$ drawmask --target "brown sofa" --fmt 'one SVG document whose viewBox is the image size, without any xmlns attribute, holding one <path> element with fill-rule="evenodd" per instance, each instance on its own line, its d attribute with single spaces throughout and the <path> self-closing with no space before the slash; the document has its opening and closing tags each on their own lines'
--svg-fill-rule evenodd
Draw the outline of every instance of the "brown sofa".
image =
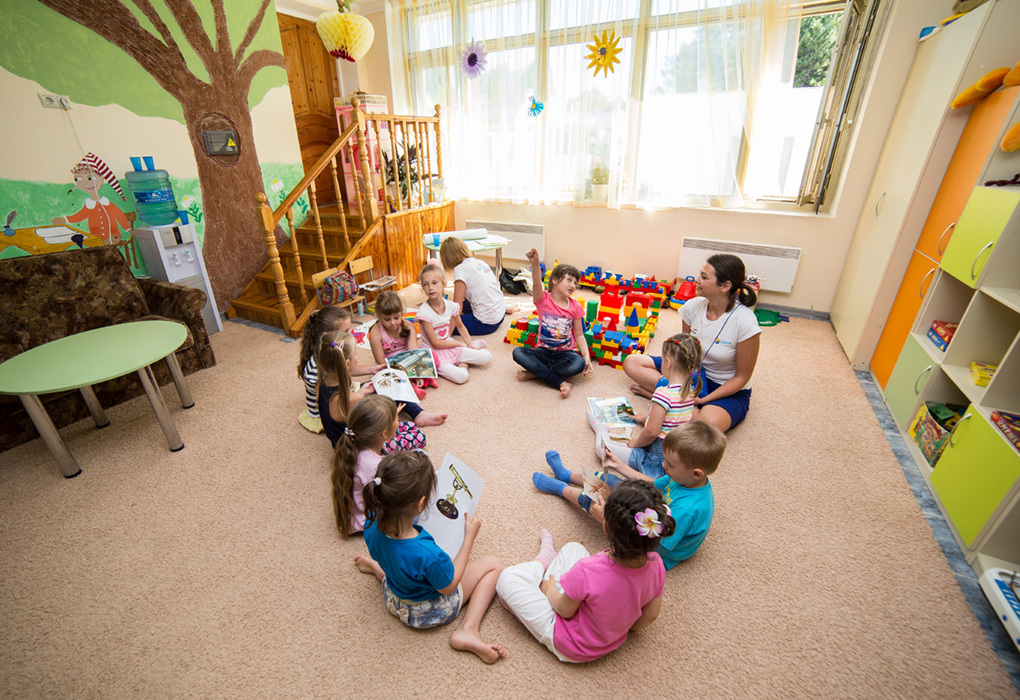
<svg viewBox="0 0 1020 700">
<path fill-rule="evenodd" d="M 201 312 L 206 300 L 206 294 L 200 290 L 149 279 L 136 279 L 118 250 L 113 245 L 94 248 L 0 260 L 0 362 L 31 348 L 61 337 L 103 326 L 144 319 L 178 320 L 187 326 L 188 338 L 176 354 L 183 372 L 187 374 L 215 365 L 215 360 Z M 38 433 L 17 396 L 0 395 L 0 452 L 38 437 Z M 57 429 L 89 416 L 88 408 L 78 391 L 39 396 Z M 143 390 L 136 372 L 93 386 L 99 402 L 106 408 L 142 394 Z M 165 363 L 161 362 L 152 367 L 159 384 L 167 384 L 171 379 Z"/>
</svg>

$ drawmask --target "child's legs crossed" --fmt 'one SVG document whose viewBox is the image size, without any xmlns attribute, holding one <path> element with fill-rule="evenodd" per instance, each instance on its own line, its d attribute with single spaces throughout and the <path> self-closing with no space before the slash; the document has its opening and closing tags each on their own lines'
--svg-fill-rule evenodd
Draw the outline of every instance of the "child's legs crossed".
<svg viewBox="0 0 1020 700">
<path fill-rule="evenodd" d="M 485 349 L 463 348 L 461 354 L 461 362 L 473 365 L 486 365 L 492 360 L 492 356 L 491 352 Z"/>
<path fill-rule="evenodd" d="M 469 377 L 469 373 L 467 369 L 451 364 L 442 364 L 437 367 L 437 371 L 440 376 L 448 380 L 458 384 L 462 384 L 468 381 Z"/>
<path fill-rule="evenodd" d="M 584 360 L 577 352 L 569 351 L 554 352 L 554 356 L 551 361 L 551 367 L 558 375 L 565 378 L 575 376 L 583 371 L 585 364 Z"/>
<path fill-rule="evenodd" d="M 426 444 L 426 439 L 424 434 L 413 422 L 405 421 L 401 421 L 398 426 L 397 434 L 390 440 L 385 443 L 383 447 L 383 453 L 388 454 L 392 452 L 405 451 L 424 448 Z"/>
<path fill-rule="evenodd" d="M 513 359 L 527 371 L 557 390 L 564 380 L 562 376 L 554 370 L 553 363 L 556 355 L 563 354 L 556 351 L 543 348 L 515 347 L 513 353 Z"/>
</svg>

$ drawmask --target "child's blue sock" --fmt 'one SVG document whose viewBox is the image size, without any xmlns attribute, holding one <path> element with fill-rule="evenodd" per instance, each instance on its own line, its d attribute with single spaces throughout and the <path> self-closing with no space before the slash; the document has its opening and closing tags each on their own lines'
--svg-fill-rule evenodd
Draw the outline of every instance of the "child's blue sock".
<svg viewBox="0 0 1020 700">
<path fill-rule="evenodd" d="M 548 450 L 545 455 L 546 462 L 550 466 L 558 480 L 568 483 L 570 483 L 572 471 L 564 467 L 558 451 L 554 450 Z"/>
<path fill-rule="evenodd" d="M 541 491 L 562 497 L 564 489 L 568 484 L 541 473 L 535 472 L 532 479 L 535 486 Z"/>
<path fill-rule="evenodd" d="M 594 500 L 582 493 L 578 495 L 578 506 L 586 512 L 590 513 L 590 508 Z"/>
</svg>

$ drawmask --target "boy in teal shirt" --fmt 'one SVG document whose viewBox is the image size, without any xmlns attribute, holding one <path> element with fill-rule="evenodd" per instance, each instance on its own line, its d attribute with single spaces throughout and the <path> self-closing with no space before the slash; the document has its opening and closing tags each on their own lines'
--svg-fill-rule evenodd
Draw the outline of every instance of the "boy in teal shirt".
<svg viewBox="0 0 1020 700">
<path fill-rule="evenodd" d="M 664 467 L 665 475 L 654 479 L 626 465 L 607 449 L 604 466 L 613 468 L 625 478 L 651 481 L 662 494 L 676 522 L 675 534 L 662 540 L 656 549 L 662 558 L 667 570 L 693 555 L 700 547 L 708 533 L 714 512 L 714 496 L 709 478 L 716 470 L 725 450 L 726 439 L 723 433 L 707 423 L 695 421 L 676 427 L 669 432 L 663 442 Z M 565 469 L 557 452 L 550 450 L 545 457 L 557 478 L 536 472 L 532 482 L 542 491 L 558 495 L 580 506 L 598 520 L 602 521 L 602 505 L 582 493 L 583 479 L 581 473 Z M 621 479 L 611 475 L 602 475 L 612 489 Z"/>
</svg>

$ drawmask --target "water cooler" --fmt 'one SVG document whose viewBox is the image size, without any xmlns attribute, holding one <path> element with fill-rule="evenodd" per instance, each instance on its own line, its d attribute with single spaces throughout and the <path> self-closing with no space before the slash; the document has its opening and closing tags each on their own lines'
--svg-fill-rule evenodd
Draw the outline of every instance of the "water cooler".
<svg viewBox="0 0 1020 700">
<path fill-rule="evenodd" d="M 193 224 L 178 224 L 158 226 L 137 226 L 133 229 L 137 244 L 152 278 L 202 290 L 208 297 L 202 312 L 206 330 L 210 336 L 223 329 L 199 247 Z"/>
</svg>

